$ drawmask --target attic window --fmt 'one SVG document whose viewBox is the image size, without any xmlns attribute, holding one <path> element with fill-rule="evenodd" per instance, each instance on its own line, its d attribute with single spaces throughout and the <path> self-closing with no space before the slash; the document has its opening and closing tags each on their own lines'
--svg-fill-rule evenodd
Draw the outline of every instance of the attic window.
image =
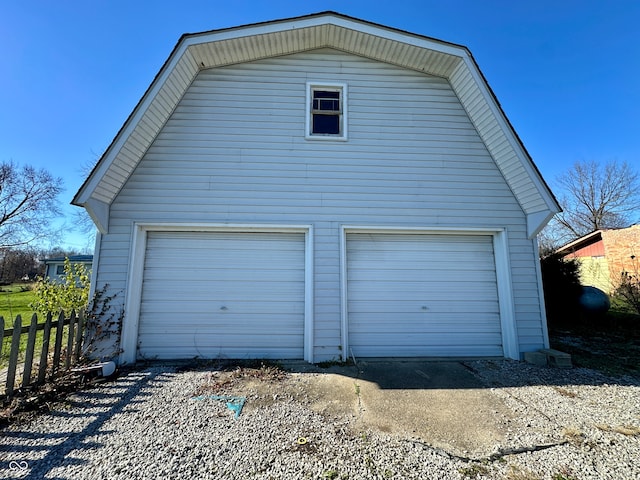
<svg viewBox="0 0 640 480">
<path fill-rule="evenodd" d="M 346 84 L 323 84 L 307 83 L 307 105 L 306 138 L 311 139 L 346 140 Z"/>
</svg>

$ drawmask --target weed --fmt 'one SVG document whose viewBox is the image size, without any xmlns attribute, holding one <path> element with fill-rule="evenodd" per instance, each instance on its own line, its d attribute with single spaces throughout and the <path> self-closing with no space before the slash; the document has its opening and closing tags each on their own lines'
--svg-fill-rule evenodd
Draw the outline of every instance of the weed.
<svg viewBox="0 0 640 480">
<path fill-rule="evenodd" d="M 462 468 L 458 470 L 461 475 L 468 478 L 477 478 L 480 476 L 487 476 L 490 472 L 489 468 L 486 466 L 478 463 L 474 463 L 466 467 Z"/>
<path fill-rule="evenodd" d="M 585 439 L 585 434 L 576 427 L 566 427 L 562 432 L 563 436 L 571 443 L 575 445 L 580 445 L 584 443 Z"/>
<path fill-rule="evenodd" d="M 356 383 L 354 383 L 355 391 L 356 396 L 360 397 L 360 386 Z"/>
<path fill-rule="evenodd" d="M 368 455 L 365 458 L 365 465 L 368 469 L 370 472 L 375 473 L 376 469 L 375 463 L 373 459 Z"/>
<path fill-rule="evenodd" d="M 255 365 L 250 365 L 246 366 L 240 365 L 235 368 L 231 374 L 231 378 L 254 378 L 266 381 L 276 382 L 282 380 L 286 375 L 285 371 L 277 364 L 261 360 L 259 366 Z"/>
<path fill-rule="evenodd" d="M 316 364 L 319 368 L 326 369 L 330 368 L 334 366 L 344 366 L 353 365 L 353 361 L 349 359 L 345 361 L 343 361 L 339 359 L 333 359 L 326 361 L 320 362 Z"/>
<path fill-rule="evenodd" d="M 576 393 L 564 388 L 556 386 L 553 386 L 554 390 L 561 395 L 567 397 L 571 398 L 575 398 L 579 396 Z"/>
<path fill-rule="evenodd" d="M 275 383 L 282 381 L 287 375 L 286 371 L 278 364 L 264 360 L 251 360 L 249 361 L 240 361 L 230 362 L 225 365 L 218 365 L 216 369 L 207 373 L 204 383 L 196 389 L 195 395 L 200 395 L 219 392 L 227 390 L 235 386 L 243 379 L 256 379 L 264 382 Z"/>
<path fill-rule="evenodd" d="M 386 478 L 391 478 L 395 475 L 393 471 L 389 469 L 385 469 L 383 473 L 383 477 Z"/>
<path fill-rule="evenodd" d="M 562 467 L 552 478 L 552 480 L 579 480 L 574 475 L 572 471 L 572 470 L 567 467 Z"/>
<path fill-rule="evenodd" d="M 115 305 L 114 301 L 120 293 L 118 291 L 108 296 L 107 292 L 109 288 L 109 284 L 104 284 L 102 288 L 95 291 L 93 297 L 86 308 L 85 315 L 85 337 L 82 355 L 84 361 L 89 361 L 93 358 L 100 357 L 104 360 L 112 358 L 118 355 L 123 351 L 120 348 L 119 341 L 125 312 L 122 305 Z M 102 350 L 104 341 L 115 337 L 117 344 L 107 357 Z"/>
<path fill-rule="evenodd" d="M 507 473 L 505 478 L 508 480 L 541 480 L 539 476 L 535 475 L 534 473 L 529 470 L 519 467 L 511 465 Z"/>
<path fill-rule="evenodd" d="M 621 425 L 623 426 L 614 427 L 613 430 L 614 432 L 622 434 L 628 436 L 636 436 L 640 435 L 640 427 L 628 425 Z"/>
<path fill-rule="evenodd" d="M 338 478 L 339 474 L 340 473 L 335 470 L 328 470 L 323 473 L 323 478 L 326 478 L 332 480 Z"/>
</svg>

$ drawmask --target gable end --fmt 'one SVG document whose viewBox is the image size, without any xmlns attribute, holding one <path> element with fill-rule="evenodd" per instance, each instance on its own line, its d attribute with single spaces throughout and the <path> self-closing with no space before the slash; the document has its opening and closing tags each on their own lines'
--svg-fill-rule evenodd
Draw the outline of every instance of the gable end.
<svg viewBox="0 0 640 480">
<path fill-rule="evenodd" d="M 528 236 L 533 237 L 560 208 L 506 118 L 468 50 L 464 47 L 361 21 L 333 13 L 324 13 L 306 17 L 183 36 L 141 100 L 74 198 L 72 203 L 86 208 L 101 232 L 108 232 L 109 206 L 118 194 L 200 70 L 327 47 L 445 78 L 449 81 L 528 218 Z"/>
</svg>

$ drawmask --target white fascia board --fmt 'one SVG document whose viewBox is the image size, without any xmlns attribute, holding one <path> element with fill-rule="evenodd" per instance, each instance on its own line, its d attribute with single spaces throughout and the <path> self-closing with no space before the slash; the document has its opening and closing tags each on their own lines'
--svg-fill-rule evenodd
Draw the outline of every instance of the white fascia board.
<svg viewBox="0 0 640 480">
<path fill-rule="evenodd" d="M 172 54 L 141 99 L 108 149 L 99 160 L 99 162 L 89 178 L 76 195 L 74 202 L 78 204 L 83 204 L 87 202 L 117 157 L 120 151 L 133 132 L 148 109 L 155 100 L 156 96 L 187 50 L 186 42 L 182 42 L 182 44 L 178 45 Z"/>
<path fill-rule="evenodd" d="M 481 227 L 476 226 L 466 227 L 434 226 L 417 226 L 413 227 L 376 225 L 343 225 L 341 228 L 347 233 L 400 233 L 413 234 L 417 233 L 422 234 L 440 234 L 445 235 L 449 234 L 470 235 L 493 235 L 504 230 L 498 227 Z"/>
<path fill-rule="evenodd" d="M 218 41 L 229 40 L 250 36 L 276 33 L 284 31 L 329 25 L 333 25 L 348 29 L 399 42 L 460 57 L 467 57 L 468 53 L 465 47 L 431 39 L 407 32 L 398 31 L 392 28 L 330 14 L 285 20 L 256 25 L 242 26 L 224 30 L 193 34 L 185 39 L 184 45 L 189 46 Z"/>
<path fill-rule="evenodd" d="M 520 162 L 551 212 L 551 216 L 561 211 L 560 207 L 543 180 L 540 174 L 533 165 L 531 160 L 507 119 L 504 112 L 497 102 L 486 81 L 480 72 L 475 62 L 468 55 L 464 59 L 464 64 L 472 76 L 475 82 L 481 90 L 482 94 L 494 117 L 505 134 L 511 147 L 516 154 Z"/>
<path fill-rule="evenodd" d="M 254 223 L 250 224 L 232 223 L 209 223 L 179 222 L 134 222 L 134 227 L 144 231 L 167 232 L 260 232 L 283 233 L 303 233 L 312 230 L 312 225 L 302 224 L 264 224 Z"/>
</svg>

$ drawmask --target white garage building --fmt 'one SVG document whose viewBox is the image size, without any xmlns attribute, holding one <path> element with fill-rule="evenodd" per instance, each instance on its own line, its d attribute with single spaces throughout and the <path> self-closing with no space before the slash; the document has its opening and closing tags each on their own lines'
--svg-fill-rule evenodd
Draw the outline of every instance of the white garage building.
<svg viewBox="0 0 640 480">
<path fill-rule="evenodd" d="M 87 209 L 99 229 L 94 262 L 95 289 L 107 285 L 125 310 L 122 331 L 105 342 L 105 353 L 119 351 L 120 362 L 159 358 L 296 358 L 314 362 L 355 357 L 520 357 L 523 352 L 548 346 L 535 235 L 560 208 L 501 109 L 467 48 L 328 12 L 313 15 L 183 36 L 73 201 Z"/>
</svg>

